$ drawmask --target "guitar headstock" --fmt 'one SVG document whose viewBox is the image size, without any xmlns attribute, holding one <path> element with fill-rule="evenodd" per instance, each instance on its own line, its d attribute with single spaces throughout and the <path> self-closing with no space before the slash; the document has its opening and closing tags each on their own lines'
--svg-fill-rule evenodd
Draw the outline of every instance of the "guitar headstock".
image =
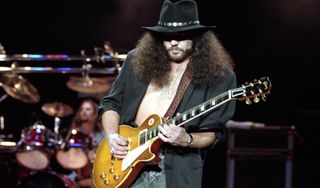
<svg viewBox="0 0 320 188">
<path fill-rule="evenodd" d="M 253 80 L 252 82 L 243 84 L 242 86 L 232 91 L 232 95 L 233 97 L 238 99 L 241 101 L 245 101 L 248 105 L 252 103 L 252 101 L 256 103 L 260 102 L 260 98 L 261 99 L 264 101 L 266 101 L 266 95 L 270 94 L 271 88 L 271 83 L 268 77 L 262 77 L 258 80 Z"/>
</svg>

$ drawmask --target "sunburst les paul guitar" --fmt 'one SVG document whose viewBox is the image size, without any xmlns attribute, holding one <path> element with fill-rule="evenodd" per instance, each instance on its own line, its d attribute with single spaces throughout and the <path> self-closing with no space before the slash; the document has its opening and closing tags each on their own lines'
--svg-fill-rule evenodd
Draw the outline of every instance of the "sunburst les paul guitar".
<svg viewBox="0 0 320 188">
<path fill-rule="evenodd" d="M 266 95 L 270 93 L 271 87 L 271 83 L 268 77 L 263 77 L 258 80 L 248 83 L 246 83 L 240 87 L 229 90 L 195 107 L 170 119 L 166 120 L 155 114 L 148 117 L 139 127 L 135 128 L 128 125 L 121 125 L 119 128 L 119 134 L 129 139 L 129 151 L 124 159 L 117 159 L 112 156 L 107 139 L 103 139 L 99 145 L 94 162 L 92 175 L 93 185 L 97 188 L 108 188 L 129 187 L 135 179 L 143 166 L 151 164 L 157 164 L 160 160 L 157 154 L 163 142 L 158 138 L 158 126 L 164 123 L 171 123 L 177 126 L 181 126 L 195 118 L 196 118 L 214 109 L 223 104 L 236 99 L 244 101 L 248 104 L 253 102 L 258 103 L 261 99 L 266 100 Z"/>
</svg>

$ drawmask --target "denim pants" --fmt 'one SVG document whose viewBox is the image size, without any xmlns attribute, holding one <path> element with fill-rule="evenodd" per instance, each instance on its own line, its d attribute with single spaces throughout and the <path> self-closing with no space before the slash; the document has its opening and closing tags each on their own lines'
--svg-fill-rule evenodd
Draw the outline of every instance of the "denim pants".
<svg viewBox="0 0 320 188">
<path fill-rule="evenodd" d="M 166 188 L 165 174 L 164 171 L 165 171 L 164 166 L 164 155 L 160 153 L 159 157 L 160 157 L 161 160 L 158 165 L 159 169 L 160 170 L 154 171 L 156 170 L 147 170 L 141 173 L 141 174 L 130 188 Z"/>
</svg>

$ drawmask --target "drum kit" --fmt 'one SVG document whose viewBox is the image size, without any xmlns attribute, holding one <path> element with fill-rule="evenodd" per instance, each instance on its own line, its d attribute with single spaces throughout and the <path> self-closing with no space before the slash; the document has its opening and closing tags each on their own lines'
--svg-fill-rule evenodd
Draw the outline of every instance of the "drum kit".
<svg viewBox="0 0 320 188">
<path fill-rule="evenodd" d="M 17 142 L 13 142 L 13 135 L 0 135 L 0 153 L 9 153 L 15 156 L 15 161 L 22 167 L 28 171 L 27 175 L 18 182 L 21 187 L 28 181 L 34 181 L 39 178 L 46 178 L 48 183 L 50 179 L 56 179 L 54 182 L 60 181 L 68 187 L 75 187 L 75 183 L 66 176 L 60 173 L 56 173 L 53 168 L 52 160 L 55 160 L 60 166 L 68 171 L 71 171 L 83 168 L 91 161 L 89 153 L 95 150 L 93 142 L 91 138 L 74 128 L 70 128 L 65 138 L 59 131 L 61 122 L 60 118 L 64 118 L 73 114 L 72 107 L 61 102 L 50 102 L 42 105 L 41 109 L 45 114 L 54 118 L 54 130 L 50 129 L 42 123 L 37 122 L 32 125 L 21 130 L 21 139 Z M 9 96 L 26 103 L 37 103 L 40 99 L 37 89 L 29 82 L 21 76 L 11 73 L 0 74 L 0 85 Z M 98 78 L 89 78 L 90 85 L 85 85 L 86 80 L 81 77 L 72 76 L 67 84 L 70 89 L 81 92 L 102 92 L 108 89 L 107 85 L 108 79 Z M 0 115 L 0 125 L 2 131 L 4 128 L 4 118 Z M 46 187 L 47 183 L 42 186 Z M 105 87 L 99 87 L 103 85 Z"/>
<path fill-rule="evenodd" d="M 69 130 L 67 135 L 65 138 L 56 130 L 59 130 L 60 118 L 66 117 L 74 113 L 69 105 L 59 102 L 45 103 L 41 109 L 46 114 L 55 118 L 55 126 L 53 131 L 40 123 L 36 123 L 29 127 L 22 129 L 21 134 L 21 139 L 17 142 L 16 147 L 15 156 L 18 163 L 27 169 L 34 173 L 48 171 L 52 177 L 55 174 L 60 176 L 62 174 L 53 173 L 51 164 L 52 158 L 57 161 L 60 166 L 70 171 L 80 169 L 87 165 L 89 161 L 88 157 L 88 153 L 92 146 L 91 139 L 87 136 L 73 128 Z"/>
<path fill-rule="evenodd" d="M 72 127 L 68 130 L 66 136 L 62 135 L 59 131 L 62 118 L 68 117 L 74 113 L 72 107 L 61 102 L 49 102 L 41 105 L 41 110 L 47 115 L 54 118 L 54 126 L 53 131 L 41 122 L 37 122 L 30 126 L 22 129 L 20 140 L 14 142 L 13 135 L 8 135 L 0 134 L 0 148 L 1 158 L 5 154 L 9 154 L 14 157 L 14 164 L 9 166 L 18 166 L 28 172 L 19 179 L 18 187 L 23 187 L 30 182 L 34 183 L 38 180 L 42 187 L 53 187 L 48 184 L 50 183 L 56 187 L 60 184 L 64 187 L 76 187 L 76 184 L 68 177 L 61 173 L 56 171 L 54 165 L 58 165 L 62 168 L 69 172 L 76 171 L 85 167 L 91 163 L 92 154 L 95 150 L 97 146 L 91 138 L 80 131 Z M 121 68 L 107 66 L 102 68 L 91 68 L 87 63 L 95 60 L 93 57 L 89 58 L 70 56 L 65 55 L 45 56 L 26 54 L 10 56 L 0 54 L 0 61 L 63 61 L 81 61 L 86 62 L 81 68 L 73 67 L 19 67 L 14 64 L 9 67 L 0 67 L 0 86 L 5 91 L 4 95 L 0 96 L 0 103 L 9 96 L 24 103 L 34 104 L 40 102 L 40 95 L 36 87 L 20 74 L 24 73 L 81 73 L 83 76 L 70 76 L 66 84 L 67 88 L 79 93 L 94 94 L 107 92 L 115 78 L 114 73 Z M 106 56 L 98 59 L 104 58 L 105 62 L 114 60 L 121 61 L 126 57 L 119 55 L 119 57 L 114 57 Z M 0 115 L 0 133 L 3 133 L 4 125 L 4 117 Z M 89 77 L 89 73 L 109 75 L 104 77 Z M 9 160 L 13 160 L 11 156 Z M 13 165 L 16 163 L 20 165 Z"/>
<path fill-rule="evenodd" d="M 36 123 L 29 127 L 27 127 L 21 130 L 21 138 L 14 146 L 10 147 L 16 149 L 13 152 L 17 162 L 27 173 L 19 178 L 18 187 L 24 187 L 29 182 L 40 184 L 44 187 L 49 187 L 53 186 L 56 187 L 61 184 L 65 187 L 76 187 L 76 183 L 64 173 L 59 172 L 57 169 L 62 168 L 66 170 L 63 171 L 69 173 L 80 169 L 90 164 L 90 159 L 89 152 L 95 150 L 95 145 L 90 137 L 71 127 L 65 137 L 57 131 L 60 127 L 55 127 L 60 124 L 60 119 L 72 115 L 74 110 L 68 105 L 60 102 L 53 102 L 42 105 L 41 109 L 44 113 L 55 118 L 55 126 L 53 131 L 41 123 Z M 59 165 L 58 168 L 54 165 Z"/>
</svg>

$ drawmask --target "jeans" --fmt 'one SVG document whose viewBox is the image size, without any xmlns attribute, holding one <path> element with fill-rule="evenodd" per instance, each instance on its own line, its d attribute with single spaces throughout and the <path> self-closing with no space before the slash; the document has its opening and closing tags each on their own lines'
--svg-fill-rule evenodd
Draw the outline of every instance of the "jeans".
<svg viewBox="0 0 320 188">
<path fill-rule="evenodd" d="M 165 171 L 164 166 L 164 157 L 161 153 L 159 156 L 161 160 L 158 165 L 159 169 L 158 167 L 159 170 L 155 171 L 156 170 L 147 170 L 141 173 L 141 174 L 130 188 L 166 188 L 165 174 L 164 171 Z"/>
</svg>

